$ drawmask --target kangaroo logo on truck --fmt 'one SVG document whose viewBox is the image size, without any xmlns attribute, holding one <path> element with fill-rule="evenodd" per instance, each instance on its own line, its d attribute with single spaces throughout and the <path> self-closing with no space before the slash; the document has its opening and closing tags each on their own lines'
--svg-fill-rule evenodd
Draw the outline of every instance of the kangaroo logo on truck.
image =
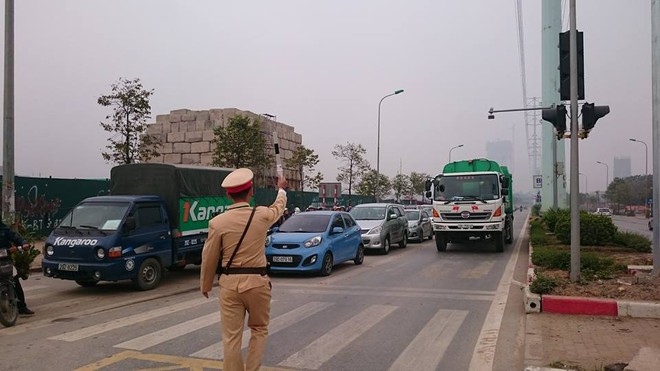
<svg viewBox="0 0 660 371">
<path fill-rule="evenodd" d="M 98 244 L 98 239 L 84 239 L 78 238 L 76 239 L 60 237 L 57 237 L 53 243 L 53 245 L 60 246 L 66 246 L 73 247 L 77 245 L 88 246 L 94 246 Z"/>
</svg>

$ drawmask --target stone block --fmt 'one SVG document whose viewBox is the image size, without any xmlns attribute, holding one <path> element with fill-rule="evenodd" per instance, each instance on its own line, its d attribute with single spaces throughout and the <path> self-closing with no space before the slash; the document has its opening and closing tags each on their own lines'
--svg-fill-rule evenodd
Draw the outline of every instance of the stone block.
<svg viewBox="0 0 660 371">
<path fill-rule="evenodd" d="M 208 119 L 204 121 L 204 126 L 203 130 L 211 130 L 215 127 L 214 122 L 210 119 Z"/>
<path fill-rule="evenodd" d="M 191 144 L 189 143 L 178 142 L 173 144 L 173 153 L 190 153 L 191 148 Z"/>
<path fill-rule="evenodd" d="M 156 116 L 156 123 L 169 123 L 170 121 L 170 115 L 168 114 L 161 114 Z"/>
<path fill-rule="evenodd" d="M 181 114 L 170 114 L 170 122 L 174 123 L 175 122 L 180 122 L 181 120 Z"/>
<path fill-rule="evenodd" d="M 146 135 L 150 136 L 155 143 L 162 143 L 166 142 L 166 134 L 148 134 Z"/>
<path fill-rule="evenodd" d="M 200 132 L 204 130 L 204 121 L 196 120 L 195 123 L 195 131 L 200 131 Z"/>
<path fill-rule="evenodd" d="M 213 154 L 207 153 L 205 154 L 200 154 L 200 165 L 205 166 L 211 166 L 213 161 Z"/>
<path fill-rule="evenodd" d="M 163 157 L 163 163 L 172 164 L 181 164 L 181 154 L 177 153 L 174 153 L 170 154 L 165 154 Z"/>
<path fill-rule="evenodd" d="M 157 156 L 152 158 L 147 161 L 149 163 L 163 163 L 164 159 L 164 157 L 162 156 Z"/>
<path fill-rule="evenodd" d="M 181 115 L 181 121 L 182 121 L 186 122 L 195 121 L 195 114 L 189 113 L 187 114 L 185 114 Z"/>
<path fill-rule="evenodd" d="M 200 154 L 183 154 L 182 157 L 182 164 L 199 164 L 200 162 Z"/>
<path fill-rule="evenodd" d="M 185 133 L 185 141 L 190 143 L 193 142 L 197 142 L 201 141 L 203 136 L 203 132 L 201 131 L 193 131 Z"/>
<path fill-rule="evenodd" d="M 210 142 L 204 142 L 201 141 L 197 142 L 191 143 L 191 148 L 190 152 L 193 153 L 205 153 L 210 151 Z"/>
<path fill-rule="evenodd" d="M 202 140 L 211 142 L 212 141 L 215 139 L 214 131 L 212 130 L 204 130 L 202 134 Z"/>
<path fill-rule="evenodd" d="M 197 111 L 196 114 L 196 120 L 199 121 L 205 121 L 209 119 L 210 119 L 210 115 L 209 111 Z"/>
<path fill-rule="evenodd" d="M 168 122 L 164 123 L 162 123 L 162 132 L 163 134 L 167 134 L 171 132 L 172 132 L 172 124 Z"/>
<path fill-rule="evenodd" d="M 169 154 L 173 152 L 173 144 L 168 142 L 164 142 L 158 149 L 158 151 L 161 155 L 168 154 Z"/>
<path fill-rule="evenodd" d="M 185 133 L 176 131 L 178 132 L 167 133 L 167 142 L 174 143 L 179 142 L 183 142 L 185 139 Z"/>
<path fill-rule="evenodd" d="M 176 114 L 178 115 L 191 113 L 189 109 L 176 109 L 178 110 L 174 110 L 170 111 L 170 114 Z"/>
<path fill-rule="evenodd" d="M 297 134 L 294 135 L 294 142 L 302 144 L 302 136 L 303 135 L 295 133 Z"/>
<path fill-rule="evenodd" d="M 152 124 L 148 124 L 146 128 L 146 134 L 159 134 L 163 132 L 163 124 L 153 123 Z"/>
<path fill-rule="evenodd" d="M 188 132 L 192 132 L 197 131 L 196 122 L 192 121 L 188 121 L 187 123 L 186 121 L 186 131 Z"/>
</svg>

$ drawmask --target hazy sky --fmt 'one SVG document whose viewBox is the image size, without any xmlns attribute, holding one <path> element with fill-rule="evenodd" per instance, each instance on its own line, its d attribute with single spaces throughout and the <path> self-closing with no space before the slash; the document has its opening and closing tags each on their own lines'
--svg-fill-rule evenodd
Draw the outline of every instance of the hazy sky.
<svg viewBox="0 0 660 371">
<path fill-rule="evenodd" d="M 337 164 L 330 152 L 336 144 L 361 143 L 367 150 L 367 160 L 376 168 L 378 101 L 385 95 L 402 88 L 405 93 L 388 98 L 382 103 L 380 171 L 391 177 L 399 171 L 437 173 L 447 161 L 450 147 L 465 144 L 452 152 L 452 160 L 485 156 L 486 141 L 513 140 L 515 153 L 513 168 L 517 190 L 532 190 L 523 114 L 499 114 L 496 120 L 487 120 L 487 109 L 521 108 L 522 98 L 515 0 L 444 1 L 434 0 L 385 1 L 381 0 L 286 1 L 58 0 L 16 0 L 15 5 L 15 107 L 16 171 L 17 175 L 89 178 L 108 178 L 111 165 L 105 163 L 100 154 L 109 136 L 98 124 L 110 111 L 95 103 L 119 77 L 141 79 L 146 88 L 156 90 L 151 99 L 152 117 L 177 109 L 204 110 L 229 107 L 276 115 L 279 121 L 293 126 L 303 137 L 303 144 L 317 152 L 326 181 L 335 181 Z M 590 193 L 605 186 L 605 168 L 594 161 L 608 162 L 613 175 L 613 157 L 631 157 L 633 174 L 644 174 L 644 145 L 627 141 L 630 136 L 647 142 L 651 172 L 651 38 L 650 1 L 582 0 L 578 1 L 577 28 L 584 32 L 586 101 L 610 105 L 612 113 L 598 122 L 589 139 L 580 141 L 580 172 L 585 173 Z M 524 0 L 523 16 L 529 97 L 541 97 L 541 0 Z"/>
</svg>

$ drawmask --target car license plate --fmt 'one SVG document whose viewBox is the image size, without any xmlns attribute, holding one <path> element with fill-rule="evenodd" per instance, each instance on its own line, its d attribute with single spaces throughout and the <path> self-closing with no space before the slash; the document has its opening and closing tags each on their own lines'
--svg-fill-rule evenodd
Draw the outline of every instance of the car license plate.
<svg viewBox="0 0 660 371">
<path fill-rule="evenodd" d="M 292 263 L 293 261 L 293 257 L 289 256 L 273 256 L 273 262 L 282 263 Z"/>
<path fill-rule="evenodd" d="M 65 271 L 70 271 L 77 272 L 79 269 L 79 265 L 77 264 L 71 264 L 62 263 L 58 264 L 58 270 Z"/>
</svg>

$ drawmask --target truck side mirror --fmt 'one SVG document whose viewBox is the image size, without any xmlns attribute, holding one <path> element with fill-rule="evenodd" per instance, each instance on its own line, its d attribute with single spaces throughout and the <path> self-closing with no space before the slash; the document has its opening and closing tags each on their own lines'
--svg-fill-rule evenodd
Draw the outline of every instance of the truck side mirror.
<svg viewBox="0 0 660 371">
<path fill-rule="evenodd" d="M 124 232 L 130 232 L 136 229 L 136 222 L 134 217 L 130 216 L 129 216 L 124 223 L 124 228 L 123 226 Z"/>
<path fill-rule="evenodd" d="M 425 190 L 430 192 L 426 192 L 429 193 L 430 193 L 431 187 L 432 182 L 430 181 L 432 180 L 428 179 L 425 182 Z M 430 197 L 430 195 L 426 196 L 429 197 Z"/>
<path fill-rule="evenodd" d="M 501 181 L 502 188 L 507 189 L 509 188 L 510 179 L 506 176 L 502 176 Z"/>
<path fill-rule="evenodd" d="M 425 193 L 425 197 L 427 198 L 431 198 L 432 194 L 431 195 L 431 191 L 426 191 Z"/>
</svg>

